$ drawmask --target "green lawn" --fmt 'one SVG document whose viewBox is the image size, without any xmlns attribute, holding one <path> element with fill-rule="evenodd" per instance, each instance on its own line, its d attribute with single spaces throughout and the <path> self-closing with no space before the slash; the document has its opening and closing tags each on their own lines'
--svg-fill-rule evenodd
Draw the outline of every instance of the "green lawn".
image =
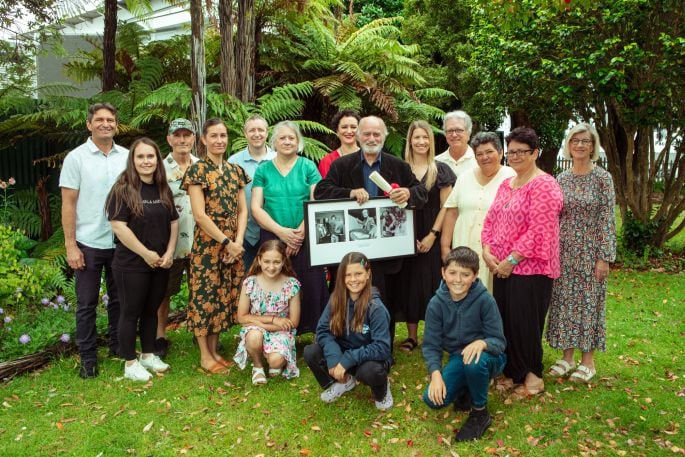
<svg viewBox="0 0 685 457">
<path fill-rule="evenodd" d="M 608 352 L 597 355 L 597 381 L 589 387 L 548 380 L 546 393 L 538 398 L 517 402 L 493 392 L 489 406 L 496 419 L 482 440 L 471 444 L 453 443 L 453 430 L 462 424 L 466 415 L 448 409 L 437 412 L 428 410 L 419 399 L 427 380 L 420 350 L 408 356 L 399 352 L 391 375 L 395 407 L 386 414 L 376 411 L 367 387 L 359 386 L 332 406 L 319 401 L 320 389 L 301 360 L 301 377 L 293 381 L 277 380 L 256 389 L 250 384 L 250 375 L 235 368 L 227 375 L 206 375 L 197 369 L 197 352 L 187 331 L 172 332 L 171 372 L 146 384 L 134 384 L 121 378 L 123 362 L 102 360 L 100 377 L 86 381 L 78 378 L 76 356 L 56 361 L 43 371 L 20 377 L 0 387 L 3 404 L 0 416 L 0 456 L 68 455 L 87 456 L 152 455 L 231 455 L 235 456 L 306 455 L 320 456 L 377 455 L 401 456 L 510 455 L 673 455 L 685 452 L 682 426 L 685 422 L 685 342 L 684 308 L 685 286 L 682 275 L 612 272 L 607 312 Z M 222 339 L 230 355 L 237 345 L 233 334 Z M 559 355 L 546 347 L 545 363 L 548 367 Z"/>
</svg>

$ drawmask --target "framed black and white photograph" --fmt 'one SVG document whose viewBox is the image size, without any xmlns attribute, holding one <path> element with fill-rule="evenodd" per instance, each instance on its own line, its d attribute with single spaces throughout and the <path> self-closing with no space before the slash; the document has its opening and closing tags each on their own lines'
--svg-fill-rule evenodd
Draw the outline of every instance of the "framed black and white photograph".
<svg viewBox="0 0 685 457">
<path fill-rule="evenodd" d="M 361 205 L 354 200 L 326 200 L 305 202 L 305 223 L 306 233 L 305 242 L 309 243 L 310 266 L 337 265 L 345 254 L 352 251 L 363 252 L 370 260 L 412 256 L 416 254 L 413 210 L 400 208 L 387 197 L 373 198 Z"/>
</svg>

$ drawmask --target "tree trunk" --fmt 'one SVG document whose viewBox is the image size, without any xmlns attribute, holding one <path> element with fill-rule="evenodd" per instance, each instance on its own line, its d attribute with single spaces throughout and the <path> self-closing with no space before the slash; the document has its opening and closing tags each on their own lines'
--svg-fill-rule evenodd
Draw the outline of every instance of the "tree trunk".
<svg viewBox="0 0 685 457">
<path fill-rule="evenodd" d="M 102 82 L 102 91 L 104 92 L 113 90 L 115 88 L 116 76 L 115 70 L 116 52 L 116 44 L 115 40 L 117 28 L 117 0 L 105 0 L 104 13 L 103 57 Z"/>
<path fill-rule="evenodd" d="M 39 213 L 41 220 L 41 233 L 40 238 L 43 242 L 51 237 L 53 233 L 53 228 L 51 219 L 51 210 L 49 200 L 49 194 L 47 190 L 46 183 L 50 176 L 44 176 L 39 179 L 36 186 Z"/>
<path fill-rule="evenodd" d="M 237 84 L 237 94 L 239 99 L 244 102 L 253 102 L 255 99 L 255 88 L 256 84 L 255 77 L 256 41 L 256 21 L 254 9 L 255 4 L 254 0 L 238 0 L 238 25 L 236 39 L 236 62 Z"/>
<path fill-rule="evenodd" d="M 205 92 L 206 80 L 205 55 L 204 44 L 204 19 L 202 5 L 202 0 L 190 0 L 191 30 L 191 66 L 192 70 L 191 77 L 191 116 L 197 132 L 200 132 L 204 123 L 206 115 L 206 96 Z M 198 156 L 204 157 L 205 151 L 200 140 L 200 135 L 196 135 L 196 149 Z"/>
<path fill-rule="evenodd" d="M 233 32 L 235 23 L 233 13 L 233 0 L 219 0 L 219 27 L 221 40 L 220 69 L 221 91 L 236 97 L 237 80 L 236 75 L 235 54 Z"/>
</svg>

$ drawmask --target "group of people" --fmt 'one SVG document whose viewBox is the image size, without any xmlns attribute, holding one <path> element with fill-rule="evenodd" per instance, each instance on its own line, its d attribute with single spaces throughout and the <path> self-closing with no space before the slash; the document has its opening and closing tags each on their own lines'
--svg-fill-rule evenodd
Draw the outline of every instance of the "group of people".
<svg viewBox="0 0 685 457">
<path fill-rule="evenodd" d="M 316 342 L 304 348 L 304 360 L 323 389 L 321 400 L 329 404 L 361 382 L 369 386 L 379 411 L 393 407 L 389 378 L 396 322 L 406 322 L 408 335 L 398 347 L 409 353 L 419 346 L 419 321 L 425 320 L 422 349 L 430 379 L 423 398 L 431 409 L 451 404 L 471 413 L 456 439 L 478 439 L 492 422 L 486 407 L 489 381 L 498 376 L 497 386 L 523 397 L 543 393 L 542 338 L 546 320 L 548 343 L 564 353 L 547 373 L 589 383 L 595 373 L 593 352 L 605 349 L 604 307 L 608 269 L 615 254 L 612 176 L 593 164 L 599 153 L 599 136 L 590 124 L 577 124 L 564 139 L 564 153 L 574 165 L 556 179 L 535 166 L 540 153 L 537 135 L 531 128 L 516 128 L 506 137 L 508 166 L 503 165 L 503 148 L 498 134 L 479 132 L 469 144 L 473 122 L 464 111 L 447 112 L 442 126 L 450 148 L 436 156 L 433 128 L 423 120 L 410 124 L 403 160 L 382 150 L 388 132 L 382 119 L 344 110 L 332 120 L 341 145 L 317 164 L 300 155 L 305 141 L 296 123 L 284 120 L 271 128 L 260 115 L 249 116 L 243 128 L 248 147 L 226 159 L 229 132 L 221 119 L 207 119 L 199 137 L 207 152 L 201 160 L 192 154 L 196 131 L 190 120 L 176 119 L 169 124 L 167 139 L 172 152 L 164 159 L 157 144 L 145 137 L 132 142 L 130 152 L 114 143 L 118 123 L 116 107 L 105 103 L 90 106 L 86 125 L 91 134 L 87 142 L 67 155 L 60 178 L 63 200 L 62 216 L 68 264 L 76 271 L 77 341 L 81 358 L 80 377 L 97 377 L 95 314 L 102 272 L 107 283 L 110 355 L 124 359 L 124 377 L 142 382 L 170 368 L 164 359 L 170 348 L 166 333 L 170 297 L 178 293 L 185 272 L 189 293 L 187 325 L 197 342 L 202 370 L 221 374 L 232 364 L 221 356 L 219 334 L 240 323 L 240 341 L 233 359 L 241 369 L 252 363 L 252 384 L 266 384 L 269 377 L 298 377 L 295 334 L 315 331 Z M 307 200 L 354 199 L 360 206 L 359 233 L 387 225 L 388 214 L 377 220 L 363 206 L 370 198 L 385 196 L 399 206 L 415 210 L 416 256 L 373 260 L 358 252 L 346 253 L 337 269 L 310 266 L 303 205 Z M 393 185 L 387 194 L 368 177 L 375 171 Z M 582 351 L 580 365 L 575 365 L 574 350 Z M 134 348 L 140 336 L 140 357 Z M 450 355 L 443 368 L 443 353 Z"/>
</svg>

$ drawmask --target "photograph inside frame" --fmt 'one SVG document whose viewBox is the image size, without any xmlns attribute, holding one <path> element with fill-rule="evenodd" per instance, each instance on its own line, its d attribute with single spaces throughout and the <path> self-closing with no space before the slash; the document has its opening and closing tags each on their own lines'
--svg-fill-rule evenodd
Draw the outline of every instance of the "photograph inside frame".
<svg viewBox="0 0 685 457">
<path fill-rule="evenodd" d="M 400 208 L 388 198 L 378 197 L 360 205 L 355 200 L 330 200 L 305 202 L 305 212 L 306 240 L 309 244 L 310 262 L 311 266 L 328 265 L 336 265 L 345 254 L 352 251 L 362 252 L 370 259 L 382 259 L 415 255 L 415 244 L 413 210 Z"/>
</svg>

